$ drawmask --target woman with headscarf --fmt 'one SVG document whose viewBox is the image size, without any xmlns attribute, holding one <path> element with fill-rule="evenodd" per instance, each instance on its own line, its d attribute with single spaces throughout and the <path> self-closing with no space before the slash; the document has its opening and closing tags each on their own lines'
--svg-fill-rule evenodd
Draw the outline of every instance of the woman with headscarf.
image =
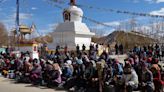
<svg viewBox="0 0 164 92">
<path fill-rule="evenodd" d="M 66 63 L 65 62 L 62 70 L 63 74 L 62 75 L 62 79 L 66 80 L 65 81 L 70 78 L 72 77 L 74 69 L 73 70 L 72 61 L 71 60 L 67 60 Z"/>
<path fill-rule="evenodd" d="M 124 74 L 123 73 L 123 69 L 122 66 L 117 59 L 115 59 L 113 64 L 112 67 L 113 72 L 113 76 L 120 75 Z"/>
<path fill-rule="evenodd" d="M 121 81 L 123 72 L 123 69 L 118 60 L 115 60 L 113 64 L 112 71 L 114 72 L 112 73 L 113 81 L 111 82 L 114 86 L 115 84 L 115 92 L 119 92 L 121 89 L 122 87 L 123 89 L 123 85 Z"/>
<path fill-rule="evenodd" d="M 152 64 L 151 70 L 153 74 L 153 80 L 155 87 L 155 92 L 162 92 L 162 86 L 161 75 L 160 68 L 158 64 Z"/>
</svg>

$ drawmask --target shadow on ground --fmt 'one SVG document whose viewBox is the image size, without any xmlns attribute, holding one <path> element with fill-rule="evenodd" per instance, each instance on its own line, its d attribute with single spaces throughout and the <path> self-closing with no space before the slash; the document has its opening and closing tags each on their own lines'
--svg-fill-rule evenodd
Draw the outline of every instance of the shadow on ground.
<svg viewBox="0 0 164 92">
<path fill-rule="evenodd" d="M 62 88 L 52 87 L 50 88 L 45 86 L 35 85 L 34 85 L 30 83 L 19 83 L 17 82 L 13 79 L 4 78 L 0 77 L 2 78 L 1 81 L 1 82 L 5 82 L 3 83 L 8 82 L 11 84 L 13 84 L 20 85 L 20 84 L 24 86 L 25 87 L 29 87 L 30 88 L 34 87 L 39 88 L 42 90 L 47 89 L 54 89 L 55 91 L 54 92 L 56 91 L 61 92 L 59 91 L 64 92 L 70 92 Z"/>
</svg>

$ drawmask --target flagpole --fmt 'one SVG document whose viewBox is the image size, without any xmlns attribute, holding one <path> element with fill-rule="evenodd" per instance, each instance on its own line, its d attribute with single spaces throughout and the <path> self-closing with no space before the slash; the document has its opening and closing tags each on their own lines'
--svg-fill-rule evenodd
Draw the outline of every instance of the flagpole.
<svg viewBox="0 0 164 92">
<path fill-rule="evenodd" d="M 16 14 L 16 24 L 17 28 L 19 28 L 19 0 L 16 1 L 17 8 L 16 11 L 17 9 Z M 19 30 L 16 31 L 18 32 Z"/>
<path fill-rule="evenodd" d="M 19 0 L 16 0 L 16 27 L 17 37 L 17 41 L 18 51 L 19 49 Z"/>
</svg>

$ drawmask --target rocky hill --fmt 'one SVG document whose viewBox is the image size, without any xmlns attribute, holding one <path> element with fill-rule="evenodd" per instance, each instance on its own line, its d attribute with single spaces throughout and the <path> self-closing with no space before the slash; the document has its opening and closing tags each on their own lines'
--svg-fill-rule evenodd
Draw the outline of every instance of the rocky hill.
<svg viewBox="0 0 164 92">
<path fill-rule="evenodd" d="M 153 39 L 148 37 L 145 35 L 146 36 L 139 34 L 138 34 L 134 32 L 130 32 L 118 31 L 114 31 L 114 32 L 110 34 L 107 36 L 102 37 L 98 38 L 94 37 L 93 36 L 92 41 L 96 43 L 101 44 L 107 45 L 110 44 L 110 45 L 116 43 L 116 42 L 118 43 L 122 43 L 125 48 L 129 49 L 135 46 L 136 45 L 141 45 L 141 46 L 150 44 L 155 42 L 157 41 Z"/>
</svg>

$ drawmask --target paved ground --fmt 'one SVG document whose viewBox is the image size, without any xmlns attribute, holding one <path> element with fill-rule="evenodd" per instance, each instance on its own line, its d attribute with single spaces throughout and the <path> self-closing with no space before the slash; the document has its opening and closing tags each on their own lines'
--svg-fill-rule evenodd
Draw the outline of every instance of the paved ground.
<svg viewBox="0 0 164 92">
<path fill-rule="evenodd" d="M 15 84 L 14 81 L 9 79 L 0 77 L 0 92 L 66 92 L 68 91 L 58 90 L 54 88 L 55 89 L 46 88 L 48 87 L 38 86 L 34 86 L 30 84 Z M 138 91 L 133 91 L 136 92 L 140 92 Z"/>
<path fill-rule="evenodd" d="M 37 86 L 39 87 L 33 86 L 30 84 L 15 84 L 13 80 L 7 79 L 0 77 L 0 92 L 67 92 L 65 91 L 56 90 L 55 88 L 53 89 L 52 89 L 45 87 Z"/>
</svg>

